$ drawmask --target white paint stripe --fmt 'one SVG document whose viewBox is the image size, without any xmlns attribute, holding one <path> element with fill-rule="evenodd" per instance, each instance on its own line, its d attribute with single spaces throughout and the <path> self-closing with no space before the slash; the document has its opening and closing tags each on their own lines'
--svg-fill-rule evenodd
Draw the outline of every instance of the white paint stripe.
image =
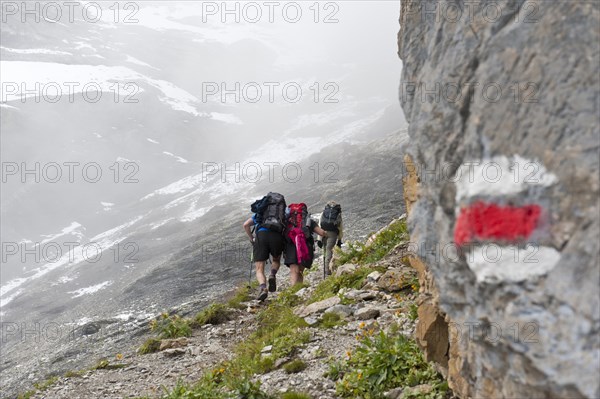
<svg viewBox="0 0 600 399">
<path fill-rule="evenodd" d="M 502 281 L 511 282 L 518 282 L 546 274 L 558 264 L 561 254 L 554 248 L 530 244 L 524 248 L 519 248 L 515 246 L 501 246 L 493 243 L 477 246 L 470 250 L 466 255 L 468 264 L 470 268 L 476 275 L 478 282 L 498 282 Z"/>
<path fill-rule="evenodd" d="M 524 192 L 530 186 L 550 186 L 558 181 L 557 177 L 548 171 L 540 162 L 523 158 L 518 155 L 511 157 L 501 156 L 475 161 L 463 163 L 455 175 L 457 190 L 456 198 L 458 204 L 463 200 L 479 195 L 504 196 Z"/>
</svg>

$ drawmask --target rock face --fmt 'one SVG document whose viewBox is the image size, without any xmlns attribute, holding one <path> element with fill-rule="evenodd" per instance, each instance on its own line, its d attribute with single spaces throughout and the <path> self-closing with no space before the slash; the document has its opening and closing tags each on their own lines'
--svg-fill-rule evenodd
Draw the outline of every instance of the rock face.
<svg viewBox="0 0 600 399">
<path fill-rule="evenodd" d="M 421 292 L 417 338 L 446 375 L 453 390 L 462 397 L 585 397 L 600 398 L 599 375 L 599 225 L 598 214 L 599 178 L 598 139 L 599 75 L 598 25 L 600 17 L 599 2 L 573 2 L 478 0 L 472 2 L 402 1 L 398 50 L 403 63 L 400 101 L 409 124 L 410 146 L 405 160 L 404 187 L 415 257 L 410 261 L 420 274 Z"/>
</svg>

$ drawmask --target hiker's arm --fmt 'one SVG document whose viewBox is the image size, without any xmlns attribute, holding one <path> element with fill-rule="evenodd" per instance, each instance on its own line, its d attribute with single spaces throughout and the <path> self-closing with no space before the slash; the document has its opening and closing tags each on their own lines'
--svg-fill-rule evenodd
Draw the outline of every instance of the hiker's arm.
<svg viewBox="0 0 600 399">
<path fill-rule="evenodd" d="M 318 234 L 319 236 L 323 237 L 327 237 L 327 233 L 321 227 L 317 226 L 314 227 L 314 232 Z"/>
<path fill-rule="evenodd" d="M 245 231 L 251 242 L 253 242 L 254 239 L 252 234 L 251 227 L 254 223 L 253 219 L 251 218 L 250 218 L 244 222 L 243 227 Z"/>
</svg>

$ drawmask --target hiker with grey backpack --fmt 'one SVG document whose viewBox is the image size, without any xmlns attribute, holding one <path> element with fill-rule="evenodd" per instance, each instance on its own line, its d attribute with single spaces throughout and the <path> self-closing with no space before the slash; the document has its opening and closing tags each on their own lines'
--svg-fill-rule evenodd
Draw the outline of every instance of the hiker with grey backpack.
<svg viewBox="0 0 600 399">
<path fill-rule="evenodd" d="M 341 205 L 333 201 L 329 201 L 326 205 L 321 215 L 319 225 L 327 234 L 322 240 L 317 242 L 317 245 L 324 250 L 324 275 L 331 275 L 332 272 L 330 266 L 333 255 L 333 250 L 335 246 L 341 247 L 343 235 L 343 226 Z"/>
<path fill-rule="evenodd" d="M 285 213 L 286 207 L 285 197 L 279 193 L 269 192 L 266 196 L 254 202 L 251 206 L 251 210 L 254 214 L 251 218 L 247 219 L 243 225 L 245 231 L 249 238 L 253 248 L 252 260 L 254 261 L 257 279 L 259 284 L 259 292 L 256 300 L 263 301 L 268 297 L 268 292 L 276 292 L 276 275 L 280 266 L 280 259 L 285 246 L 284 233 L 286 225 Z M 264 272 L 265 264 L 271 256 L 272 261 L 272 265 L 267 287 L 267 280 Z"/>
</svg>

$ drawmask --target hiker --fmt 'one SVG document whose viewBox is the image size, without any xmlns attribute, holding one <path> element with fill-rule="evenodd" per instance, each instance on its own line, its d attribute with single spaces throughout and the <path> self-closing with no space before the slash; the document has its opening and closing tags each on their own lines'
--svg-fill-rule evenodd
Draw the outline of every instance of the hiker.
<svg viewBox="0 0 600 399">
<path fill-rule="evenodd" d="M 259 284 L 259 291 L 257 299 L 263 302 L 267 297 L 269 292 L 276 292 L 276 275 L 280 266 L 280 259 L 285 246 L 285 242 L 283 234 L 285 229 L 285 213 L 286 205 L 284 196 L 278 193 L 270 192 L 261 199 L 254 202 L 251 206 L 251 211 L 255 214 L 244 222 L 243 227 L 250 240 L 253 247 L 253 260 L 255 263 L 256 277 Z M 272 265 L 268 282 L 268 290 L 264 270 L 265 264 L 271 255 L 272 259 Z"/>
<path fill-rule="evenodd" d="M 341 205 L 333 201 L 329 201 L 326 205 L 322 214 L 321 214 L 319 226 L 325 231 L 327 232 L 327 236 L 322 239 L 322 242 L 318 240 L 317 245 L 324 250 L 324 270 L 327 275 L 331 275 L 330 263 L 332 259 L 334 246 L 342 247 L 343 227 Z"/>
<path fill-rule="evenodd" d="M 301 203 L 297 204 L 292 204 L 286 209 L 287 222 L 288 220 L 285 237 L 285 263 L 290 269 L 290 273 L 291 285 L 302 284 L 304 270 L 311 267 L 314 259 L 314 245 L 313 232 L 325 238 L 328 234 L 319 227 L 317 223 L 309 217 L 306 204 Z"/>
</svg>

